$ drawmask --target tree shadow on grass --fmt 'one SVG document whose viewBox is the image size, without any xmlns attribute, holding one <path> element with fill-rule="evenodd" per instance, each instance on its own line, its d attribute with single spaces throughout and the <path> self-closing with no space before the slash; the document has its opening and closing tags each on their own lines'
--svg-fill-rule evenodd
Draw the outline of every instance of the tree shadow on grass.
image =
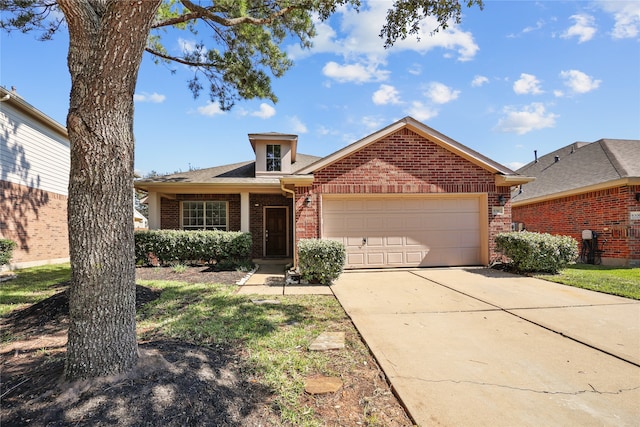
<svg viewBox="0 0 640 427">
<path fill-rule="evenodd" d="M 162 292 L 141 287 L 148 298 L 147 304 L 139 310 L 139 319 L 151 318 L 155 327 L 145 334 L 147 341 L 140 343 L 140 358 L 136 369 L 127 374 L 71 383 L 63 382 L 65 346 L 32 347 L 17 360 L 12 354 L 1 353 L 3 369 L 2 407 L 0 413 L 4 425 L 54 426 L 60 425 L 179 426 L 224 426 L 275 425 L 279 423 L 272 408 L 273 392 L 269 387 L 253 381 L 243 371 L 252 371 L 243 359 L 243 340 L 274 333 L 281 325 L 305 321 L 306 316 L 304 306 L 292 303 L 255 305 L 249 299 L 226 292 L 202 292 L 202 288 L 183 286 L 166 286 Z M 66 296 L 64 292 L 10 316 L 15 331 L 27 335 L 37 333 L 49 334 L 65 332 Z"/>
<path fill-rule="evenodd" d="M 239 426 L 264 424 L 272 392 L 262 385 L 243 380 L 239 367 L 239 358 L 231 348 L 206 348 L 187 343 L 168 340 L 140 344 L 141 356 L 136 369 L 128 374 L 66 384 L 59 383 L 65 366 L 61 356 L 46 366 L 37 366 L 32 372 L 35 384 L 41 387 L 36 391 L 33 384 L 19 391 L 19 399 L 15 397 L 3 402 L 2 417 L 6 425 L 50 426 L 55 425 L 180 426 Z"/>
</svg>

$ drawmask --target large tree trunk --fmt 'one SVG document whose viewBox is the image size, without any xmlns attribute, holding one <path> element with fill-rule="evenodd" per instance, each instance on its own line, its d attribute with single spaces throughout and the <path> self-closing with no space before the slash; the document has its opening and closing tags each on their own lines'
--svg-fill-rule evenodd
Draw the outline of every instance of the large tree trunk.
<svg viewBox="0 0 640 427">
<path fill-rule="evenodd" d="M 133 125 L 133 97 L 139 68 L 151 25 L 160 1 L 58 0 L 67 20 L 70 39 L 68 62 L 72 84 L 67 126 L 71 147 L 71 165 L 68 203 L 70 252 L 72 273 L 70 292 L 70 322 L 67 347 L 66 376 L 69 380 L 101 376 L 128 371 L 134 367 L 138 357 L 135 324 L 135 277 L 133 223 L 133 164 L 134 148 Z"/>
</svg>

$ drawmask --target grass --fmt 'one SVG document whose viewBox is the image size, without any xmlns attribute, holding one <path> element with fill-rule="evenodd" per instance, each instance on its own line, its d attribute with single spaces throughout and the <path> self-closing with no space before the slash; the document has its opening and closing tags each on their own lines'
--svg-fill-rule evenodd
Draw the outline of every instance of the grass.
<svg viewBox="0 0 640 427">
<path fill-rule="evenodd" d="M 36 303 L 47 298 L 60 291 L 62 287 L 61 284 L 70 280 L 70 265 L 67 263 L 22 269 L 18 271 L 17 278 L 9 281 L 0 283 L 0 316 L 3 316 L 11 311 L 22 308 L 28 305 Z"/>
<path fill-rule="evenodd" d="M 141 340 L 168 338 L 209 346 L 241 346 L 246 358 L 245 372 L 254 381 L 262 383 L 273 391 L 275 409 L 285 424 L 307 426 L 320 426 L 324 423 L 315 416 L 313 408 L 303 403 L 304 379 L 309 374 L 338 375 L 337 359 L 323 352 L 310 352 L 306 349 L 321 332 L 347 330 L 352 327 L 339 303 L 332 297 L 314 295 L 310 296 L 278 296 L 279 304 L 254 304 L 250 297 L 234 295 L 235 286 L 192 284 L 170 281 L 139 281 L 141 285 L 163 290 L 160 298 L 146 305 L 138 315 L 138 326 Z M 347 345 L 354 349 L 349 359 L 338 362 L 350 365 L 339 369 L 350 369 L 352 364 L 362 363 L 368 350 L 357 337 L 353 336 Z"/>
<path fill-rule="evenodd" d="M 579 264 L 575 264 L 570 266 L 559 273 L 554 275 L 544 274 L 535 275 L 535 277 L 554 282 L 581 288 L 638 300 L 640 300 L 640 268 L 601 266 L 603 265 Z"/>
<path fill-rule="evenodd" d="M 240 349 L 242 356 L 242 371 L 251 381 L 260 383 L 273 391 L 274 412 L 279 414 L 284 425 L 323 426 L 324 422 L 305 401 L 304 380 L 307 375 L 335 375 L 353 370 L 356 365 L 362 365 L 370 356 L 339 303 L 331 296 L 312 295 L 278 296 L 279 304 L 256 304 L 251 300 L 262 298 L 258 296 L 241 296 L 234 293 L 236 286 L 201 284 L 192 284 L 176 281 L 138 281 L 139 285 L 162 290 L 160 297 L 144 306 L 136 315 L 139 340 L 172 339 L 204 346 Z M 63 289 L 70 278 L 70 268 L 67 264 L 19 270 L 17 279 L 0 284 L 0 313 L 5 314 L 44 299 Z M 348 351 L 345 357 L 338 357 L 334 354 L 307 351 L 311 342 L 323 331 L 345 331 Z"/>
<path fill-rule="evenodd" d="M 143 307 L 136 316 L 139 340 L 172 339 L 204 346 L 240 349 L 242 362 L 242 371 L 250 380 L 264 385 L 273 391 L 274 412 L 279 414 L 284 425 L 323 426 L 323 422 L 310 405 L 305 403 L 304 380 L 306 376 L 315 374 L 334 375 L 352 371 L 367 361 L 368 350 L 362 342 L 336 299 L 330 296 L 307 295 L 295 296 L 277 296 L 278 304 L 256 304 L 251 301 L 262 297 L 235 295 L 235 286 L 184 283 L 179 281 L 138 281 L 139 285 L 162 290 L 161 296 Z M 20 270 L 16 279 L 0 284 L 0 315 L 46 298 L 62 289 L 59 284 L 70 280 L 69 264 Z M 543 279 L 640 300 L 640 268 L 620 268 L 586 265 L 574 265 L 557 275 L 539 275 Z M 307 348 L 319 334 L 326 331 L 346 331 L 346 357 L 338 357 L 336 353 L 310 352 Z M 378 425 L 375 413 L 366 413 L 368 425 Z"/>
</svg>

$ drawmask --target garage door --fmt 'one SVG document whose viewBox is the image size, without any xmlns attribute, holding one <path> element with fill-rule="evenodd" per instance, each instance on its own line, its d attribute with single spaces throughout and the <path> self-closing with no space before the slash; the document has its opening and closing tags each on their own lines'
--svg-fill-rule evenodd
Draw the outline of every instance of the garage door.
<svg viewBox="0 0 640 427">
<path fill-rule="evenodd" d="M 480 197 L 443 198 L 332 198 L 325 196 L 322 203 L 323 219 L 322 227 L 323 237 L 343 242 L 347 250 L 347 268 L 408 267 L 423 266 L 460 266 L 481 264 L 481 232 Z"/>
</svg>

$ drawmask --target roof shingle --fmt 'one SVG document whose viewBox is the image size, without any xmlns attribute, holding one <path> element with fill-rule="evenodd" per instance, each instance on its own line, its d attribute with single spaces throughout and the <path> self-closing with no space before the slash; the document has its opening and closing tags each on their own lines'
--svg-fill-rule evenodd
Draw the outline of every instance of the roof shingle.
<svg viewBox="0 0 640 427">
<path fill-rule="evenodd" d="M 528 176 L 536 177 L 535 181 L 522 185 L 522 192 L 516 190 L 512 198 L 513 202 L 521 202 L 531 199 L 543 197 L 626 178 L 640 178 L 640 140 L 601 139 L 591 143 L 577 142 L 540 157 L 537 162 L 532 162 L 519 169 L 517 173 Z"/>
</svg>

